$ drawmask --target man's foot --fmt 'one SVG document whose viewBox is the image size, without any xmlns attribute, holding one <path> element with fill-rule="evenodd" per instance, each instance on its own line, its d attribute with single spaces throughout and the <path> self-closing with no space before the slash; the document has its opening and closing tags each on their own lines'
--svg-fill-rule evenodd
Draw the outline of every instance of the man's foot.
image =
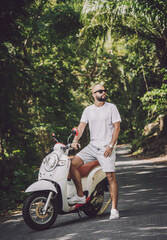
<svg viewBox="0 0 167 240">
<path fill-rule="evenodd" d="M 115 209 L 111 209 L 111 212 L 109 220 L 110 219 L 111 220 L 120 218 L 119 217 L 119 212 Z"/>
<path fill-rule="evenodd" d="M 86 197 L 85 196 L 81 197 L 76 194 L 76 195 L 72 197 L 72 198 L 68 200 L 68 202 L 70 205 L 75 204 L 82 204 L 86 203 Z"/>
</svg>

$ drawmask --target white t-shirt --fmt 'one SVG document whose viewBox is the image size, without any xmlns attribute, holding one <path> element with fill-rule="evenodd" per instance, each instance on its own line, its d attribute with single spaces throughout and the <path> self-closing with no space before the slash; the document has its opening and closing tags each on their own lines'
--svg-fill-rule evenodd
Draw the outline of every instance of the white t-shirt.
<svg viewBox="0 0 167 240">
<path fill-rule="evenodd" d="M 111 103 L 105 102 L 105 104 L 101 107 L 96 107 L 94 104 L 89 106 L 84 109 L 80 122 L 84 122 L 89 124 L 90 136 L 90 143 L 94 146 L 99 147 L 103 147 L 107 145 L 111 142 L 113 130 L 113 123 L 117 122 L 121 122 L 121 118 L 117 108 L 115 105 Z"/>
</svg>

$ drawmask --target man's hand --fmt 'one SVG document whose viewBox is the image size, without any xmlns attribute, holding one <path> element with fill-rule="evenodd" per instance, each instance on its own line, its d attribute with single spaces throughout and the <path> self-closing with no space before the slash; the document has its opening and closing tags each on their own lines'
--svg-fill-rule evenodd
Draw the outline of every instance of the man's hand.
<svg viewBox="0 0 167 240">
<path fill-rule="evenodd" d="M 105 149 L 104 156 L 106 157 L 110 157 L 112 153 L 113 149 L 114 148 L 110 148 L 109 146 L 106 146 L 106 151 Z"/>
<path fill-rule="evenodd" d="M 81 148 L 81 145 L 77 142 L 75 142 L 71 144 L 71 147 L 75 149 L 76 150 L 79 148 Z"/>
<path fill-rule="evenodd" d="M 77 137 L 75 136 L 71 145 L 71 147 L 75 149 L 76 150 L 79 148 L 81 148 L 81 146 L 78 142 L 82 135 L 85 128 L 87 124 L 88 123 L 82 122 L 81 121 L 77 128 L 79 133 Z"/>
</svg>

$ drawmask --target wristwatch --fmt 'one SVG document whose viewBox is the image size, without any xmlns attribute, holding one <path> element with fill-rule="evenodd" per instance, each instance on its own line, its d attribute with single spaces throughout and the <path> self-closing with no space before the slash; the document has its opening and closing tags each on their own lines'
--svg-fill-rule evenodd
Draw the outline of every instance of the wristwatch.
<svg viewBox="0 0 167 240">
<path fill-rule="evenodd" d="M 113 145 L 111 144 L 107 145 L 111 148 L 113 148 Z"/>
</svg>

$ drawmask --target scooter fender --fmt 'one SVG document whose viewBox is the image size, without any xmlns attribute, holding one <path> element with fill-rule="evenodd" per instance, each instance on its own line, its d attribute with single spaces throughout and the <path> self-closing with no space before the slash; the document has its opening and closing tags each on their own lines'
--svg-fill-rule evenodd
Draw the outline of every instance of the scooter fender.
<svg viewBox="0 0 167 240">
<path fill-rule="evenodd" d="M 38 181 L 37 181 L 28 187 L 25 191 L 26 193 L 29 192 L 34 192 L 48 190 L 52 191 L 56 193 L 58 193 L 57 190 L 53 184 L 54 183 L 49 182 L 51 181 L 44 180 L 40 180 Z"/>
<path fill-rule="evenodd" d="M 100 166 L 96 168 L 92 171 L 91 172 L 88 176 L 87 183 L 88 196 L 92 195 L 91 194 L 95 189 L 98 183 L 99 183 L 106 178 L 106 175 L 102 170 L 101 166 Z"/>
</svg>

